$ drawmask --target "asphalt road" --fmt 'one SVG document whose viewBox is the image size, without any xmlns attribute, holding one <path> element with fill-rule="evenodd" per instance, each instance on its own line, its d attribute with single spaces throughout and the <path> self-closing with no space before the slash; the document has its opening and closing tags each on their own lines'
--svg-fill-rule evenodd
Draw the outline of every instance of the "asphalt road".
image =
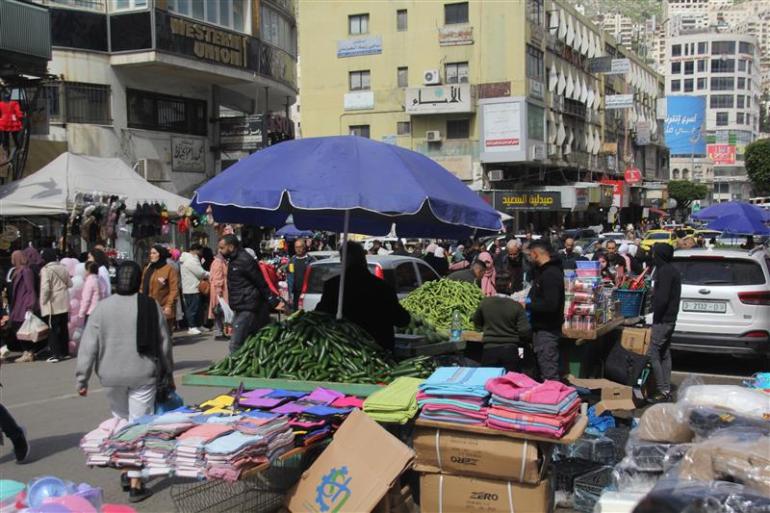
<svg viewBox="0 0 770 513">
<path fill-rule="evenodd" d="M 53 364 L 39 362 L 20 364 L 5 364 L 0 367 L 0 381 L 4 385 L 0 392 L 2 402 L 26 429 L 33 448 L 33 454 L 30 464 L 15 465 L 10 442 L 3 446 L 0 455 L 0 479 L 13 479 L 24 482 L 41 475 L 54 475 L 77 482 L 86 482 L 104 489 L 106 502 L 126 503 L 126 497 L 119 487 L 117 471 L 109 469 L 90 469 L 84 465 L 84 457 L 78 447 L 78 442 L 85 433 L 94 428 L 110 415 L 104 392 L 96 379 L 92 380 L 87 398 L 77 396 L 74 381 L 75 360 Z M 723 357 L 686 354 L 674 354 L 675 369 L 674 382 L 680 383 L 693 372 L 699 372 L 698 377 L 707 383 L 738 383 L 753 373 L 761 370 L 758 362 Z M 221 358 L 227 351 L 227 343 L 213 340 L 211 336 L 178 338 L 174 347 L 176 366 L 177 382 L 181 384 L 181 375 L 208 366 L 211 361 Z M 149 484 L 155 495 L 137 506 L 140 512 L 168 512 L 175 511 L 168 480 L 155 479 Z M 198 403 L 224 390 L 210 387 L 186 387 L 179 385 L 179 391 L 186 403 Z"/>
</svg>

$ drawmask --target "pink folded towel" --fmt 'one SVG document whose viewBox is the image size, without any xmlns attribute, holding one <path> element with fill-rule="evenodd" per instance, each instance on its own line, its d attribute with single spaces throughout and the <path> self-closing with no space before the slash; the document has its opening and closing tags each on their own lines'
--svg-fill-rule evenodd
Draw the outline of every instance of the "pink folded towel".
<svg viewBox="0 0 770 513">
<path fill-rule="evenodd" d="M 546 381 L 542 384 L 535 381 L 523 374 L 510 372 L 503 376 L 486 381 L 485 388 L 494 395 L 505 399 L 521 401 L 537 404 L 558 404 L 571 394 L 575 393 L 575 389 L 557 381 Z"/>
</svg>

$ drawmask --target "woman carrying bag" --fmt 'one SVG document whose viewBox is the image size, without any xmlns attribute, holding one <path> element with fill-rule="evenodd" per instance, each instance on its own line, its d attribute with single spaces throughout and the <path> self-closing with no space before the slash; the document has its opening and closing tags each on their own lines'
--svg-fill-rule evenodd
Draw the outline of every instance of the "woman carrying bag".
<svg viewBox="0 0 770 513">
<path fill-rule="evenodd" d="M 179 296 L 179 278 L 178 271 L 171 265 L 166 262 L 170 257 L 168 250 L 164 246 L 156 245 L 150 249 L 150 263 L 145 267 L 142 277 L 141 293 L 156 300 L 162 308 L 163 316 L 167 323 L 170 336 L 173 335 L 176 316 L 176 302 Z"/>
<path fill-rule="evenodd" d="M 10 312 L 11 332 L 16 334 L 26 319 L 28 314 L 32 316 L 38 305 L 34 273 L 28 265 L 28 259 L 22 251 L 17 250 L 12 253 L 11 260 L 14 270 L 12 279 Z M 23 351 L 22 356 L 15 361 L 19 362 L 34 362 L 34 344 L 28 341 L 20 340 L 15 335 L 8 345 L 9 349 Z"/>
<path fill-rule="evenodd" d="M 140 293 L 142 271 L 137 263 L 125 262 L 118 267 L 115 294 L 101 301 L 91 315 L 83 333 L 78 354 L 76 376 L 78 392 L 81 396 L 86 396 L 90 376 L 95 366 L 102 386 L 106 388 L 106 394 L 113 416 L 132 422 L 140 417 L 154 413 L 158 387 L 174 390 L 172 348 L 166 322 L 160 306 L 154 299 Z M 144 486 L 140 470 L 131 470 L 121 476 L 123 490 L 129 492 L 129 502 L 140 502 L 153 494 Z"/>
<path fill-rule="evenodd" d="M 40 309 L 43 320 L 48 323 L 50 329 L 48 337 L 48 346 L 51 354 L 47 361 L 51 363 L 55 363 L 68 358 L 68 349 L 69 333 L 68 329 L 70 302 L 69 290 L 72 286 L 72 281 L 66 268 L 57 261 L 56 251 L 51 248 L 45 248 L 42 253 L 42 257 L 45 264 L 41 271 L 40 284 L 41 289 L 40 300 Z"/>
</svg>

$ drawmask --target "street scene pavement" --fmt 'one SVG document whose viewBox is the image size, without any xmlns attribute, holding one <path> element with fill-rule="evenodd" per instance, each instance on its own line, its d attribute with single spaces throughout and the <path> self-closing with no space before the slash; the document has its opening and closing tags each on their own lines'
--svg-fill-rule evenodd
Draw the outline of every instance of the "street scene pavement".
<svg viewBox="0 0 770 513">
<path fill-rule="evenodd" d="M 53 364 L 42 362 L 19 364 L 4 364 L 0 370 L 2 402 L 26 430 L 33 449 L 31 461 L 24 465 L 16 465 L 10 443 L 3 445 L 0 460 L 0 478 L 25 482 L 42 475 L 67 476 L 68 480 L 85 482 L 103 488 L 106 502 L 125 503 L 126 494 L 121 491 L 117 471 L 111 469 L 89 468 L 84 464 L 85 458 L 78 446 L 81 437 L 109 416 L 109 405 L 97 378 L 93 378 L 87 397 L 78 397 L 74 377 L 76 359 Z M 179 393 L 188 405 L 199 403 L 225 390 L 212 387 L 193 387 L 180 385 L 183 375 L 206 367 L 227 353 L 227 342 L 214 340 L 213 335 L 177 336 L 174 347 L 175 375 Z M 674 354 L 674 383 L 680 383 L 689 376 L 697 377 L 707 384 L 736 384 L 762 368 L 758 362 L 714 356 L 687 354 Z M 155 479 L 148 484 L 155 494 L 144 502 L 134 505 L 137 511 L 151 513 L 176 511 L 170 488 L 173 481 L 166 479 Z"/>
</svg>

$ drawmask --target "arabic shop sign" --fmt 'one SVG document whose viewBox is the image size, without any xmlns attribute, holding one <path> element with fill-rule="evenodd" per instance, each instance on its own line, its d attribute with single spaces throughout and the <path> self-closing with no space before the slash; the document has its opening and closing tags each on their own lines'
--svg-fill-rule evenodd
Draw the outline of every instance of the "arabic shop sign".
<svg viewBox="0 0 770 513">
<path fill-rule="evenodd" d="M 629 59 L 625 58 L 618 59 L 610 57 L 599 57 L 597 58 L 589 59 L 589 68 L 591 73 L 599 73 L 607 75 L 616 74 L 625 74 L 630 72 L 631 68 Z"/>
<path fill-rule="evenodd" d="M 262 147 L 262 115 L 251 115 L 247 116 L 226 118 L 220 119 L 220 143 L 221 149 L 227 151 L 256 150 Z"/>
<path fill-rule="evenodd" d="M 504 212 L 519 210 L 557 210 L 561 209 L 561 193 L 554 191 L 492 191 L 493 196 L 492 201 L 492 205 L 496 210 Z"/>
<path fill-rule="evenodd" d="M 353 39 L 341 40 L 337 42 L 337 57 L 342 58 L 369 55 L 380 54 L 382 53 L 382 36 L 374 36 L 376 37 L 357 38 Z"/>
<path fill-rule="evenodd" d="M 622 109 L 629 108 L 633 107 L 634 98 L 634 94 L 619 94 L 617 95 L 609 95 L 605 96 L 605 109 L 609 110 L 616 109 Z"/>
<path fill-rule="evenodd" d="M 473 44 L 473 26 L 461 26 L 449 25 L 451 26 L 439 27 L 439 46 L 447 46 L 468 45 Z"/>
<path fill-rule="evenodd" d="M 349 92 L 344 95 L 343 104 L 344 110 L 348 111 L 351 110 L 365 110 L 374 108 L 374 91 L 363 91 L 361 92 Z"/>
<path fill-rule="evenodd" d="M 190 172 L 201 173 L 205 172 L 205 149 L 206 139 L 186 137 L 171 137 L 172 166 L 172 170 L 176 172 Z"/>
<path fill-rule="evenodd" d="M 469 84 L 457 84 L 415 88 L 407 88 L 405 95 L 405 109 L 408 114 L 416 115 L 423 114 L 464 113 L 473 112 L 473 104 L 471 96 L 471 88 Z"/>
</svg>

